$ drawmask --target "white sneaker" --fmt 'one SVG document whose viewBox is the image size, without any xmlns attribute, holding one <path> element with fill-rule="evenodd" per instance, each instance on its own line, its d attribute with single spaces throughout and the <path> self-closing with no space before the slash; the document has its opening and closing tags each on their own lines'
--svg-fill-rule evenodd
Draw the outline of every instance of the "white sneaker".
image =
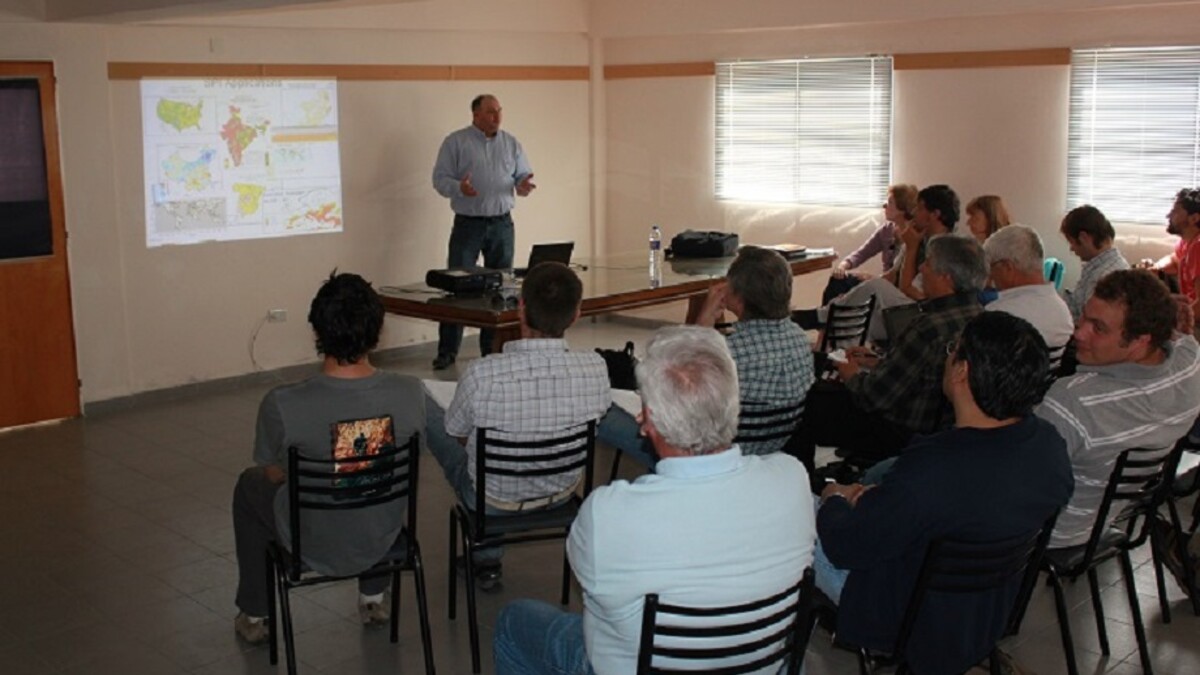
<svg viewBox="0 0 1200 675">
<path fill-rule="evenodd" d="M 360 599 L 358 606 L 358 612 L 361 623 L 366 626 L 388 624 L 391 617 L 389 605 L 384 602 L 380 602 L 370 601 L 364 602 Z"/>
<path fill-rule="evenodd" d="M 235 619 L 234 625 L 236 633 L 246 642 L 254 645 L 263 643 L 267 641 L 269 637 L 269 632 L 265 621 L 265 617 L 251 617 L 243 612 L 239 612 Z"/>
</svg>

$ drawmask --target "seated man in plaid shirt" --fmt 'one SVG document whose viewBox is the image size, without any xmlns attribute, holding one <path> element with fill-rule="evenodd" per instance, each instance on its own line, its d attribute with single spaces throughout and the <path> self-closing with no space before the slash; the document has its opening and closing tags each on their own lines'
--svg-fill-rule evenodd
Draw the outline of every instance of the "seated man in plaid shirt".
<svg viewBox="0 0 1200 675">
<path fill-rule="evenodd" d="M 781 254 L 769 249 L 747 246 L 742 248 L 728 270 L 725 282 L 712 286 L 695 321 L 698 326 L 713 327 L 725 309 L 738 318 L 726 340 L 737 369 L 741 406 L 744 411 L 777 409 L 801 404 L 814 380 L 812 347 L 804 331 L 791 320 L 790 306 L 793 278 L 790 266 Z M 599 439 L 648 467 L 654 467 L 657 460 L 651 445 L 640 433 L 640 424 L 626 411 L 614 406 L 605 417 L 598 430 Z M 740 442 L 743 454 L 764 455 L 782 450 L 787 438 Z M 759 417 L 756 422 L 765 424 L 778 421 L 781 416 Z"/>
<path fill-rule="evenodd" d="M 982 311 L 977 297 L 988 276 L 982 249 L 975 239 L 942 234 L 929 240 L 926 258 L 921 267 L 926 297 L 920 304 L 921 312 L 899 336 L 894 336 L 886 357 L 880 358 L 863 346 L 847 349 L 847 362 L 836 364 L 840 382 L 818 384 L 809 394 L 803 426 L 805 432 L 801 458 L 812 473 L 814 444 L 845 448 L 855 455 L 883 459 L 897 454 L 915 433 L 931 433 L 948 426 L 954 419 L 941 387 L 947 345 L 954 342 L 968 321 Z"/>
<path fill-rule="evenodd" d="M 427 400 L 427 444 L 459 498 L 469 507 L 475 505 L 475 429 L 480 428 L 496 429 L 529 441 L 550 437 L 601 417 L 611 404 L 611 392 L 606 365 L 596 352 L 570 352 L 563 335 L 579 316 L 583 286 L 574 272 L 560 263 L 544 263 L 530 270 L 522 285 L 519 309 L 521 339 L 504 344 L 503 352 L 471 362 L 462 375 L 448 409 L 444 411 L 431 399 Z M 580 474 L 570 477 L 526 477 L 490 476 L 484 491 L 490 514 L 511 513 L 556 505 L 573 495 Z M 478 551 L 474 559 L 478 583 L 484 591 L 499 587 L 501 548 Z"/>
</svg>

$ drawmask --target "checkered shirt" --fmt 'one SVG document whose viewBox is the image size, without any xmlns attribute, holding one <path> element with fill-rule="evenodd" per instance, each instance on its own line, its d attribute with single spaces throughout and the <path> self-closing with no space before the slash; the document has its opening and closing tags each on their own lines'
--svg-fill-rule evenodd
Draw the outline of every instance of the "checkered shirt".
<svg viewBox="0 0 1200 675">
<path fill-rule="evenodd" d="M 982 311 L 975 291 L 932 299 L 920 303 L 921 313 L 901 334 L 876 367 L 852 377 L 845 383 L 856 403 L 865 411 L 877 413 L 886 419 L 915 433 L 932 433 L 952 420 L 952 412 L 942 390 L 942 380 L 946 357 L 946 345 L 956 340 L 968 321 Z"/>
<path fill-rule="evenodd" d="M 1116 247 L 1110 247 L 1088 261 L 1083 265 L 1079 279 L 1074 290 L 1065 296 L 1073 318 L 1078 319 L 1081 315 L 1083 307 L 1091 296 L 1098 281 L 1111 272 L 1129 269 L 1130 265 Z"/>
<path fill-rule="evenodd" d="M 768 408 L 801 403 L 815 379 L 811 346 L 804 331 L 789 318 L 740 321 L 734 325 L 735 332 L 727 337 L 727 342 L 737 368 L 742 406 L 746 408 L 762 407 Z M 787 438 L 770 441 L 740 443 L 744 454 L 765 454 L 781 450 Z M 761 418 L 755 422 L 770 422 L 773 418 Z"/>
<path fill-rule="evenodd" d="M 496 429 L 504 439 L 539 440 L 555 436 L 603 416 L 611 403 L 611 390 L 606 366 L 602 358 L 595 352 L 569 352 L 563 339 L 523 339 L 506 343 L 502 354 L 495 354 L 472 362 L 461 377 L 445 418 L 446 431 L 453 436 L 466 436 L 469 474 L 475 482 L 475 432 L 477 428 Z M 580 475 L 577 471 L 572 475 L 518 477 L 490 475 L 485 493 L 494 500 L 517 502 L 556 494 L 573 486 Z"/>
</svg>

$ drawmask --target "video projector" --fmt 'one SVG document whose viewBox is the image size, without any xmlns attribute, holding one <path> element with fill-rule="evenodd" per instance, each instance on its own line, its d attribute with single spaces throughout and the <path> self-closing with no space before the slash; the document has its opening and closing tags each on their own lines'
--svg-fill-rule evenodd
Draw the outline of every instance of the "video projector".
<svg viewBox="0 0 1200 675">
<path fill-rule="evenodd" d="M 499 289 L 502 284 L 502 273 L 498 270 L 481 267 L 455 268 L 429 270 L 426 275 L 425 282 L 428 286 L 454 294 L 478 294 Z"/>
</svg>

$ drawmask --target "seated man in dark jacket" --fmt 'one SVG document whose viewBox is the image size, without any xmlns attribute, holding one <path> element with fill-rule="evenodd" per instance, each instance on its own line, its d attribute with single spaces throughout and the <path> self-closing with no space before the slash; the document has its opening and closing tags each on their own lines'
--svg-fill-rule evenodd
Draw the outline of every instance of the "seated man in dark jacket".
<svg viewBox="0 0 1200 675">
<path fill-rule="evenodd" d="M 885 652 L 891 650 L 928 545 L 934 539 L 948 537 L 981 541 L 996 540 L 1033 532 L 1068 501 L 1073 490 L 1071 467 L 1064 440 L 1052 426 L 1032 414 L 1045 382 L 1049 359 L 1042 339 L 1030 323 L 1002 312 L 980 314 L 966 325 L 959 339 L 947 343 L 943 388 L 955 411 L 955 428 L 918 439 L 903 452 L 879 486 L 829 484 L 824 491 L 818 517 L 819 543 L 814 562 L 817 586 L 838 605 L 838 634 L 850 643 Z M 1020 584 L 1016 578 L 1004 588 L 988 593 L 927 596 L 910 638 L 906 658 L 916 672 L 930 674 L 963 672 L 986 656 L 1003 631 Z"/>
</svg>

